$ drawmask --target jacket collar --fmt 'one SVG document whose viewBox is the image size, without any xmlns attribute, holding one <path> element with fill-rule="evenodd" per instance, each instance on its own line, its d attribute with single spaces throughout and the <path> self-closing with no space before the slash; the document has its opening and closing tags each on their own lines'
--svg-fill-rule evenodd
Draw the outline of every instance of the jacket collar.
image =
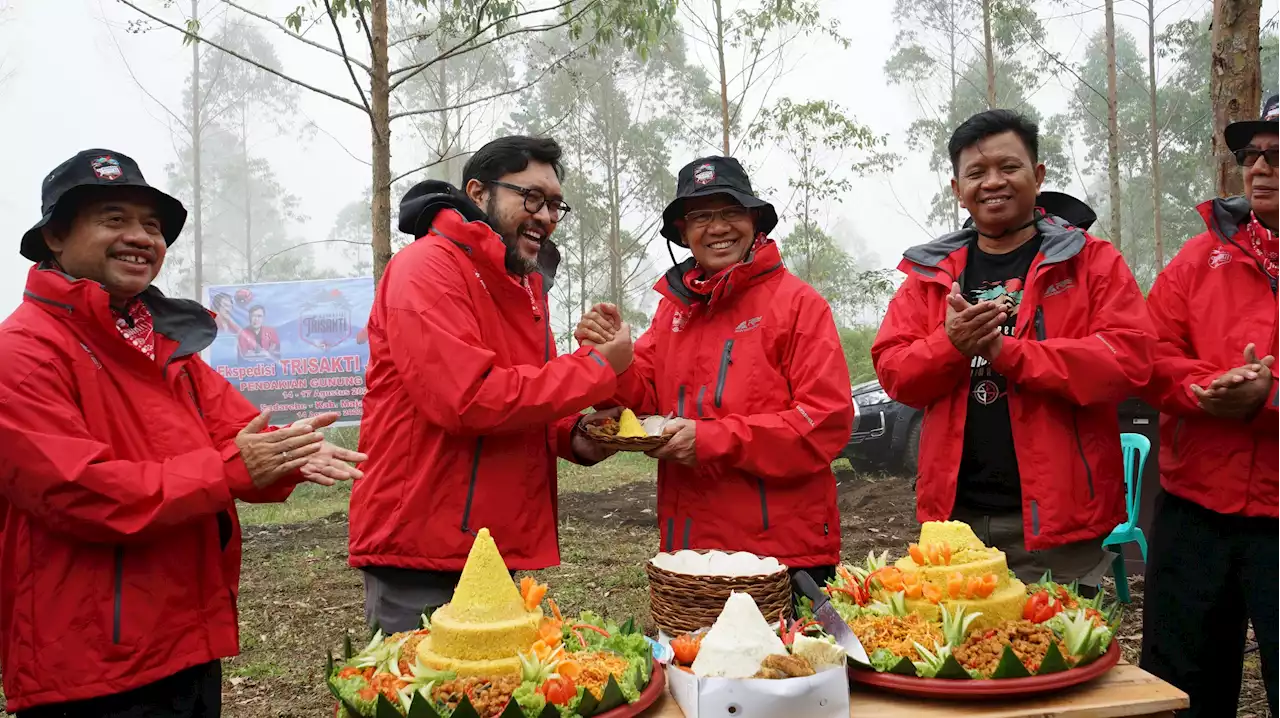
<svg viewBox="0 0 1280 718">
<path fill-rule="evenodd" d="M 1226 198 L 1217 198 L 1204 202 L 1197 206 L 1197 210 L 1205 222 L 1207 227 L 1220 242 L 1233 242 L 1234 237 L 1242 225 L 1247 222 L 1251 211 L 1251 206 L 1247 198 L 1243 196 L 1234 196 Z"/>
<path fill-rule="evenodd" d="M 978 235 L 977 229 L 967 228 L 946 234 L 928 243 L 910 248 L 905 251 L 898 269 L 907 274 L 918 273 L 929 280 L 949 285 L 960 277 L 967 263 L 967 252 L 963 251 Z M 1038 208 L 1039 215 L 1035 227 L 1042 237 L 1039 265 L 1063 262 L 1076 257 L 1086 244 L 1086 233 L 1054 215 L 1048 215 Z M 939 272 L 947 275 L 946 279 L 938 277 Z"/>
<path fill-rule="evenodd" d="M 733 293 L 742 291 L 769 278 L 785 268 L 776 242 L 767 238 L 741 262 L 729 268 L 713 288 L 710 296 L 695 293 L 685 283 L 685 276 L 696 267 L 696 262 L 692 257 L 675 265 L 659 279 L 654 288 L 663 296 L 685 306 L 702 303 L 712 306 L 722 302 Z"/>
<path fill-rule="evenodd" d="M 89 332 L 101 332 L 123 341 L 115 328 L 115 317 L 110 307 L 110 297 L 100 283 L 84 279 L 77 279 L 50 265 L 34 265 L 29 271 L 24 300 Z M 216 336 L 216 324 L 212 314 L 198 303 L 190 300 L 169 298 L 153 285 L 138 296 L 151 313 L 156 332 L 174 341 L 177 345 L 167 361 L 199 353 L 210 345 Z"/>
<path fill-rule="evenodd" d="M 470 216 L 459 209 L 449 208 L 439 211 L 433 218 L 428 233 L 449 241 L 464 251 L 479 270 L 491 275 L 512 278 L 505 265 L 506 246 L 499 235 L 487 224 L 487 220 Z M 550 292 L 561 258 L 557 245 L 548 238 L 543 241 L 539 250 L 538 263 L 544 291 Z"/>
</svg>

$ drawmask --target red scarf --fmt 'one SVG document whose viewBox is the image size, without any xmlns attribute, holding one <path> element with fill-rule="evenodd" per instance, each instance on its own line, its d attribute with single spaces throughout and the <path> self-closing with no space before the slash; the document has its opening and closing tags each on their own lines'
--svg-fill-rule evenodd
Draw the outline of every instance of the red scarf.
<svg viewBox="0 0 1280 718">
<path fill-rule="evenodd" d="M 126 341 L 153 361 L 155 360 L 155 342 L 152 316 L 144 302 L 135 297 L 126 304 L 123 310 L 118 311 L 113 309 L 116 327 Z"/>
<path fill-rule="evenodd" d="M 685 274 L 684 280 L 687 287 L 696 294 L 710 296 L 720 281 L 735 267 L 749 260 L 758 248 L 769 241 L 764 233 L 760 233 L 756 237 L 751 248 L 742 261 L 736 263 L 724 269 L 709 277 L 705 276 L 705 270 L 701 267 L 696 265 Z"/>
<path fill-rule="evenodd" d="M 1258 219 L 1255 213 L 1251 212 L 1249 220 L 1245 227 L 1248 238 L 1248 246 L 1263 267 L 1267 274 L 1274 279 L 1280 274 L 1280 244 L 1275 233 L 1264 226 Z"/>
</svg>

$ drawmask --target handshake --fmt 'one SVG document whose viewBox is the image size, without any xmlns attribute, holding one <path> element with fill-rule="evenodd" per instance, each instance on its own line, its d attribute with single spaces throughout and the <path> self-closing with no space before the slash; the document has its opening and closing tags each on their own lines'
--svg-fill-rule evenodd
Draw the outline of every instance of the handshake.
<svg viewBox="0 0 1280 718">
<path fill-rule="evenodd" d="M 609 303 L 598 303 L 582 316 L 574 332 L 574 336 L 580 346 L 592 347 L 606 359 L 617 374 L 624 372 L 633 361 L 633 346 L 629 325 L 623 321 L 617 306 Z"/>
</svg>

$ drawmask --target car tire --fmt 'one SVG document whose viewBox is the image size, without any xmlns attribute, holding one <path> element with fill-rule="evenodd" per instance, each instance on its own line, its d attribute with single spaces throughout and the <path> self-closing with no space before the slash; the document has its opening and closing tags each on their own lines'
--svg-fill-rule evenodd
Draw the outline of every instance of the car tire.
<svg viewBox="0 0 1280 718">
<path fill-rule="evenodd" d="M 918 473 L 920 444 L 922 429 L 922 415 L 913 419 L 905 440 L 901 465 L 903 471 L 914 487 Z"/>
</svg>

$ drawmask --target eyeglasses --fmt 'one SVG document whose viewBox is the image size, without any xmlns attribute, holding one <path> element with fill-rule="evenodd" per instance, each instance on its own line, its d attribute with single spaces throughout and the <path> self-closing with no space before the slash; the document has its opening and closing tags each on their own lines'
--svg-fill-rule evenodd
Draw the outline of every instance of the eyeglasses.
<svg viewBox="0 0 1280 718">
<path fill-rule="evenodd" d="M 713 210 L 701 210 L 690 212 L 684 215 L 684 219 L 688 227 L 700 228 L 710 225 L 714 219 L 718 217 L 729 223 L 735 223 L 750 218 L 750 209 L 740 206 L 731 206 Z"/>
<path fill-rule="evenodd" d="M 1265 158 L 1269 166 L 1273 168 L 1280 168 L 1280 148 L 1273 147 L 1265 150 L 1254 147 L 1246 147 L 1234 151 L 1234 155 L 1239 166 L 1246 167 L 1250 167 L 1255 164 L 1260 156 Z"/>
<path fill-rule="evenodd" d="M 531 214 L 537 214 L 543 207 L 547 207 L 553 222 L 558 222 L 563 216 L 571 211 L 570 206 L 558 199 L 548 199 L 542 191 L 495 180 L 488 183 L 515 191 L 523 196 L 524 209 Z"/>
</svg>

